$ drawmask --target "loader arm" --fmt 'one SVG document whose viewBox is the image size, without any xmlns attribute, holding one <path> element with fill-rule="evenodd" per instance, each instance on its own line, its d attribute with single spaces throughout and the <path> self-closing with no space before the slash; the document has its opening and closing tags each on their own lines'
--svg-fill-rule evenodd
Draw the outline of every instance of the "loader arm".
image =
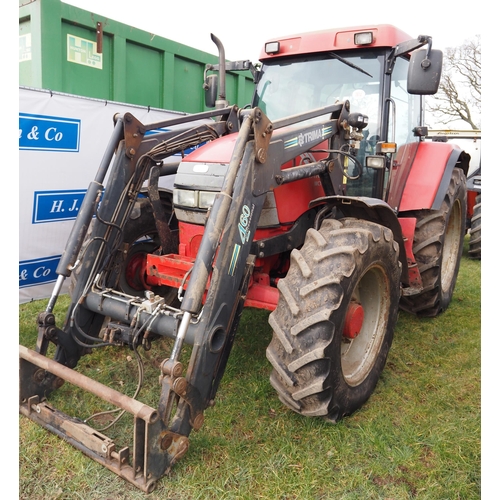
<svg viewBox="0 0 500 500">
<path fill-rule="evenodd" d="M 342 174 L 341 155 L 348 138 L 345 126 L 349 103 L 334 105 L 271 123 L 259 108 L 240 112 L 239 132 L 222 190 L 217 196 L 209 214 L 198 255 L 190 272 L 186 290 L 179 309 L 167 305 L 161 297 L 148 294 L 144 298 L 129 296 L 114 289 L 117 278 L 113 259 L 119 253 L 121 233 L 149 171 L 163 158 L 196 142 L 210 140 L 197 127 L 134 143 L 120 140 L 94 225 L 83 243 L 83 237 L 71 240 L 71 245 L 78 245 L 81 250 L 68 252 L 73 256 L 66 268 L 72 271 L 77 257 L 78 274 L 71 297 L 71 303 L 63 328 L 57 328 L 52 310 L 39 314 L 39 353 L 20 346 L 20 412 L 65 439 L 86 454 L 146 492 L 152 491 L 157 481 L 188 451 L 190 431 L 202 428 L 205 408 L 213 405 L 216 393 L 227 363 L 245 301 L 255 259 L 251 251 L 259 217 L 268 191 L 282 183 L 319 175 L 325 185 L 325 191 L 333 191 L 333 178 Z M 161 388 L 157 410 L 153 409 L 133 399 L 106 388 L 71 369 L 89 349 L 114 344 L 99 337 L 106 320 L 121 344 L 140 345 L 146 333 L 174 339 L 173 350 L 161 365 L 160 383 Z M 134 415 L 134 445 L 131 453 L 127 448 L 117 451 L 114 442 L 82 422 L 50 407 L 46 402 L 47 396 L 65 380 L 95 394 Z M 284 163 L 327 140 L 331 153 L 327 159 L 295 168 L 288 176 L 280 169 Z M 187 369 L 179 362 L 179 354 L 185 343 L 193 347 Z M 228 127 L 220 120 L 210 127 L 211 138 L 224 135 Z M 55 360 L 48 360 L 45 355 L 49 341 L 57 345 Z M 80 234 L 90 223 L 76 220 L 74 234 Z M 300 123 L 316 117 L 316 123 Z"/>
</svg>

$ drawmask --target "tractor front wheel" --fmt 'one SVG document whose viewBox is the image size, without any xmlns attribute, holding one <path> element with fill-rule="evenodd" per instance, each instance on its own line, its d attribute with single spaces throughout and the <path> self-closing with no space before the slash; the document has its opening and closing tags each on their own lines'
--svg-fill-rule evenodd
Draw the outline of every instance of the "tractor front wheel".
<svg viewBox="0 0 500 500">
<path fill-rule="evenodd" d="M 278 282 L 280 297 L 276 310 L 271 313 L 269 321 L 274 333 L 267 351 L 267 357 L 273 368 L 270 380 L 281 401 L 295 412 L 308 416 L 319 416 L 334 422 L 360 408 L 372 394 L 383 370 L 392 341 L 398 312 L 401 268 L 398 258 L 399 249 L 390 230 L 377 224 L 362 220 L 348 218 L 340 220 L 326 219 L 319 230 L 309 229 L 303 247 L 292 251 L 290 268 L 286 277 Z"/>
</svg>

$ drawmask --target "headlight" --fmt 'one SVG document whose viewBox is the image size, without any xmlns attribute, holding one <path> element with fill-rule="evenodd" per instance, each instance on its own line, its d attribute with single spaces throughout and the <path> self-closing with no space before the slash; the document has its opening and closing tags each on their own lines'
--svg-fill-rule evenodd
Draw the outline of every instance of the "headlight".
<svg viewBox="0 0 500 500">
<path fill-rule="evenodd" d="M 280 47 L 280 43 L 277 41 L 275 42 L 269 42 L 265 44 L 265 52 L 268 54 L 277 54 L 279 51 Z"/>
<path fill-rule="evenodd" d="M 174 189 L 173 194 L 173 200 L 175 205 L 194 208 L 198 207 L 198 191 L 187 190 L 181 189 Z"/>
<path fill-rule="evenodd" d="M 354 41 L 355 45 L 368 45 L 372 43 L 373 43 L 373 32 L 361 32 L 359 33 L 355 33 L 354 37 Z"/>
<path fill-rule="evenodd" d="M 174 205 L 184 207 L 206 209 L 210 208 L 213 205 L 217 192 L 211 191 L 198 191 L 174 188 L 173 197 Z"/>
<path fill-rule="evenodd" d="M 366 166 L 370 168 L 377 169 L 384 169 L 386 164 L 386 159 L 384 156 L 380 156 L 376 155 L 378 156 L 367 156 L 365 160 L 366 162 Z"/>
<path fill-rule="evenodd" d="M 199 191 L 199 195 L 198 204 L 199 208 L 207 209 L 210 208 L 213 204 L 217 193 L 216 192 L 204 191 Z"/>
</svg>

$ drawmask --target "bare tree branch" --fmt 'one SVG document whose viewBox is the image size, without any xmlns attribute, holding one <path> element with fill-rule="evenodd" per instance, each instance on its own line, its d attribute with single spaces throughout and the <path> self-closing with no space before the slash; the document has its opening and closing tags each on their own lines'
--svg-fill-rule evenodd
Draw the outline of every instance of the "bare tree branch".
<svg viewBox="0 0 500 500">
<path fill-rule="evenodd" d="M 469 124 L 472 129 L 479 129 L 476 117 L 480 119 L 481 107 L 481 35 L 476 35 L 473 39 L 467 40 L 460 46 L 445 49 L 443 70 L 438 93 L 427 102 L 427 109 L 443 122 L 447 124 L 454 121 L 462 120 Z"/>
</svg>

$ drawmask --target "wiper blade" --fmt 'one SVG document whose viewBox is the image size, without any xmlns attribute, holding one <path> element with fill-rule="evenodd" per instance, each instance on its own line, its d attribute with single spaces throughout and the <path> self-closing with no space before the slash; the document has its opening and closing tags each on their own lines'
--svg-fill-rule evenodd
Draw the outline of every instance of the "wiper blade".
<svg viewBox="0 0 500 500">
<path fill-rule="evenodd" d="M 330 51 L 329 55 L 334 58 L 342 62 L 350 67 L 359 71 L 365 74 L 371 78 L 373 78 L 374 77 L 363 69 L 335 53 Z"/>
</svg>

